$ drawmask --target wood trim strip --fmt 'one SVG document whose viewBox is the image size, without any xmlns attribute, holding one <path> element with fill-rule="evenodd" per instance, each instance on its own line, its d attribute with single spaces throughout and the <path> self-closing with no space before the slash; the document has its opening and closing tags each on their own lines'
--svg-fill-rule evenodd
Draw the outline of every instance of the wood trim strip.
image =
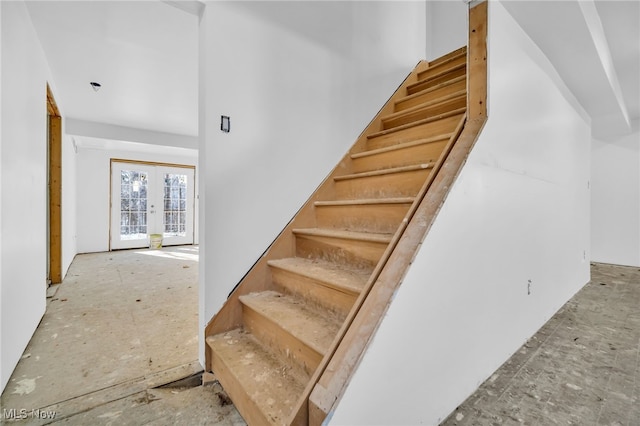
<svg viewBox="0 0 640 426">
<path fill-rule="evenodd" d="M 435 165 L 432 163 L 425 163 L 423 164 L 411 165 L 371 171 L 345 175 L 337 176 L 334 179 L 335 182 L 342 181 L 363 178 L 377 176 L 382 176 L 397 173 L 409 172 L 414 171 L 432 168 Z"/>
<path fill-rule="evenodd" d="M 52 284 L 62 283 L 62 170 L 62 118 L 58 115 L 49 115 L 49 189 L 49 278 Z"/>
<path fill-rule="evenodd" d="M 172 167 L 179 168 L 196 169 L 196 165 L 189 165 L 173 163 L 156 162 L 150 161 L 134 160 L 126 159 L 110 158 L 111 166 L 114 162 L 121 163 L 137 164 L 153 166 Z"/>
<path fill-rule="evenodd" d="M 361 199 L 347 200 L 325 201 L 316 201 L 314 206 L 343 206 L 366 205 L 396 204 L 406 204 L 413 203 L 415 199 L 414 197 L 400 197 L 396 198 L 383 198 Z"/>
</svg>

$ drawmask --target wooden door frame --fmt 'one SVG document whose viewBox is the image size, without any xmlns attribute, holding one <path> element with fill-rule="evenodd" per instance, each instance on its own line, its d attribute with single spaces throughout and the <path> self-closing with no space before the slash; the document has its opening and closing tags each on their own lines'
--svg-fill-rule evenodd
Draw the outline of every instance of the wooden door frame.
<svg viewBox="0 0 640 426">
<path fill-rule="evenodd" d="M 49 251 L 49 275 L 48 279 L 50 283 L 55 284 L 62 282 L 62 219 L 61 215 L 62 211 L 62 118 L 49 85 L 47 84 L 48 139 L 48 202 L 49 216 L 49 242 L 47 250 Z"/>
</svg>

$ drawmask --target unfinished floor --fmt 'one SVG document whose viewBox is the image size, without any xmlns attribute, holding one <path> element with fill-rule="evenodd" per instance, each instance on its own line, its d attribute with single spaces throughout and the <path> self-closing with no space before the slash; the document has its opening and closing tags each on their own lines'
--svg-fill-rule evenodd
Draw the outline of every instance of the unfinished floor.
<svg viewBox="0 0 640 426">
<path fill-rule="evenodd" d="M 202 368 L 198 360 L 198 247 L 183 246 L 156 250 L 133 250 L 79 255 L 73 262 L 63 283 L 50 293 L 45 315 L 2 394 L 0 423 L 19 419 L 20 424 L 46 424 L 54 422 L 77 425 L 202 424 L 241 425 L 245 424 L 218 385 L 203 387 L 158 387 L 201 372 Z"/>
<path fill-rule="evenodd" d="M 55 412 L 55 419 L 28 418 L 15 422 L 20 424 L 119 425 L 245 425 L 219 385 L 188 387 L 158 387 L 198 372 L 197 349 L 197 247 L 176 247 L 159 251 L 139 250 L 77 256 L 64 283 L 50 300 L 47 312 L 2 396 L 0 422 L 11 421 L 6 410 L 40 409 L 43 417 Z M 592 280 L 551 319 L 442 424 L 446 426 L 497 425 L 640 425 L 640 268 L 593 264 Z"/>
<path fill-rule="evenodd" d="M 591 281 L 554 316 L 442 424 L 446 426 L 529 425 L 581 425 L 640 426 L 640 268 L 600 264 L 591 264 Z"/>
</svg>

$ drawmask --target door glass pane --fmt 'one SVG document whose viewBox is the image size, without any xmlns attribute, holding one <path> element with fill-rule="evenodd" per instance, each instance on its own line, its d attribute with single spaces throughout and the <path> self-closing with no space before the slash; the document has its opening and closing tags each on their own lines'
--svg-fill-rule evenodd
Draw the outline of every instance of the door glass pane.
<svg viewBox="0 0 640 426">
<path fill-rule="evenodd" d="M 185 223 L 186 211 L 187 179 L 187 175 L 181 174 L 166 173 L 164 176 L 164 209 L 163 222 L 164 236 L 186 236 L 186 227 Z"/>
<path fill-rule="evenodd" d="M 121 240 L 147 239 L 147 195 L 148 175 L 146 172 L 131 170 L 122 170 L 120 182 L 121 186 L 120 191 L 121 196 L 120 219 L 120 236 Z"/>
</svg>

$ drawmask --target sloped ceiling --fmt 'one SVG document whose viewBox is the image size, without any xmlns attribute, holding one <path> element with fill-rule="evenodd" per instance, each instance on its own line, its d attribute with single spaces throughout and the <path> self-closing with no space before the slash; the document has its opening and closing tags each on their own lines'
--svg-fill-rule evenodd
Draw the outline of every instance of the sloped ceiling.
<svg viewBox="0 0 640 426">
<path fill-rule="evenodd" d="M 640 2 L 607 0 L 602 1 L 582 0 L 565 1 L 504 1 L 505 7 L 550 60 L 561 77 L 592 119 L 592 135 L 600 139 L 611 139 L 630 132 L 640 117 Z"/>
</svg>

